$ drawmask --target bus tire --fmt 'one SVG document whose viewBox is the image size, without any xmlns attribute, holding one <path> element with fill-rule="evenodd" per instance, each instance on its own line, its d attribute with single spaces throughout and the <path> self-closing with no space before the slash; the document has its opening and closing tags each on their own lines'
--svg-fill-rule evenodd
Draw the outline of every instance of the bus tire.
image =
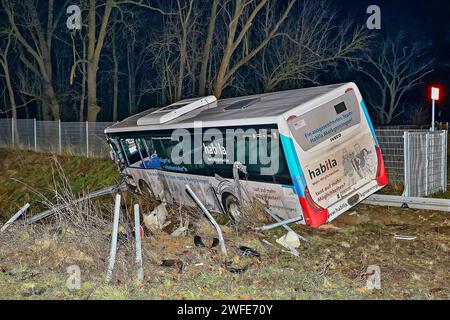
<svg viewBox="0 0 450 320">
<path fill-rule="evenodd" d="M 143 180 L 139 180 L 139 189 L 142 196 L 148 199 L 155 199 L 154 194 L 148 183 Z"/>
<path fill-rule="evenodd" d="M 239 201 L 234 195 L 230 194 L 224 194 L 223 199 L 224 208 L 226 212 L 235 222 L 239 222 L 241 218 L 240 205 Z"/>
</svg>

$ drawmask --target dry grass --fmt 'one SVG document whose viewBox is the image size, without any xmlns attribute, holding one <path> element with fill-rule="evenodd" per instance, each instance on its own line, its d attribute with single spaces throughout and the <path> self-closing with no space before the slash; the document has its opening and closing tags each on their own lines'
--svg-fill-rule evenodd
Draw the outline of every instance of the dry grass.
<svg viewBox="0 0 450 320">
<path fill-rule="evenodd" d="M 252 228 L 270 222 L 257 204 L 242 209 L 241 225 L 235 226 L 227 217 L 215 215 L 221 226 L 229 254 L 228 259 L 223 258 L 218 247 L 210 248 L 216 234 L 211 224 L 197 209 L 175 205 L 167 206 L 170 223 L 165 229 L 152 232 L 146 229 L 142 240 L 145 281 L 140 284 L 136 282 L 136 274 L 132 214 L 132 204 L 140 202 L 143 215 L 150 212 L 159 202 L 141 198 L 123 192 L 123 200 L 117 260 L 112 283 L 105 284 L 110 242 L 113 206 L 113 196 L 100 201 L 87 201 L 73 204 L 76 195 L 61 163 L 54 159 L 49 170 L 52 180 L 48 192 L 32 191 L 45 208 L 56 203 L 71 203 L 67 208 L 39 223 L 28 225 L 21 220 L 0 235 L 0 299 L 28 298 L 40 299 L 243 299 L 449 299 L 450 251 L 450 221 L 446 213 L 358 205 L 352 212 L 339 218 L 331 225 L 315 230 L 297 225 L 292 227 L 309 239 L 309 243 L 302 243 L 299 257 L 284 253 L 274 240 L 286 232 L 280 228 L 267 233 L 255 232 Z M 369 265 L 379 265 L 382 273 L 382 290 L 369 291 L 366 287 L 366 270 Z M 69 290 L 66 286 L 67 276 L 66 267 L 77 264 L 81 269 L 82 283 L 80 290 Z M 261 254 L 260 258 L 242 257 L 237 249 L 242 245 L 256 249 Z M 189 229 L 187 235 L 174 238 L 169 234 L 188 219 Z M 395 234 L 418 236 L 416 241 L 401 241 L 393 239 Z M 240 274 L 230 273 L 225 260 L 235 269 L 247 267 L 247 271 Z M 201 236 L 206 247 L 196 248 L 193 239 L 195 235 Z M 263 239 L 274 245 L 265 245 Z"/>
</svg>

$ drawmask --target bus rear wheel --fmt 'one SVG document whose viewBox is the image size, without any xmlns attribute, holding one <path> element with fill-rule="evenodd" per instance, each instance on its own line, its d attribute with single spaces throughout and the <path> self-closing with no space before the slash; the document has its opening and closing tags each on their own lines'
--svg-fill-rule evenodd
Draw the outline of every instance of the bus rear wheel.
<svg viewBox="0 0 450 320">
<path fill-rule="evenodd" d="M 224 204 L 225 210 L 228 215 L 236 222 L 240 222 L 241 217 L 240 204 L 237 198 L 232 195 L 228 195 L 225 199 Z"/>
</svg>

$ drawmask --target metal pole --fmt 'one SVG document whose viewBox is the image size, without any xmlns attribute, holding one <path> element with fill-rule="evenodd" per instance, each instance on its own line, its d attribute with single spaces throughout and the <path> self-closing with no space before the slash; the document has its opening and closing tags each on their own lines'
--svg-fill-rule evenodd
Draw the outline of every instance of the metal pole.
<svg viewBox="0 0 450 320">
<path fill-rule="evenodd" d="M 28 203 L 26 203 L 25 206 L 24 206 L 16 213 L 4 224 L 0 230 L 0 232 L 2 232 L 4 231 L 16 220 L 29 208 L 30 204 Z"/>
<path fill-rule="evenodd" d="M 36 153 L 37 149 L 37 122 L 35 117 L 34 119 L 34 150 Z"/>
<path fill-rule="evenodd" d="M 11 132 L 12 142 L 12 146 L 14 146 L 15 142 L 15 129 L 14 118 L 11 118 Z"/>
<path fill-rule="evenodd" d="M 205 214 L 214 226 L 218 234 L 220 247 L 223 254 L 227 257 L 227 251 L 225 245 L 224 240 L 221 229 L 215 220 L 212 216 L 207 209 L 199 199 L 190 187 L 190 186 L 186 184 L 186 188 L 187 192 L 191 195 L 194 200 Z"/>
<path fill-rule="evenodd" d="M 265 231 L 269 230 L 282 226 L 299 221 L 303 219 L 302 215 L 297 217 L 292 218 L 285 220 L 283 220 L 279 222 L 269 225 L 258 228 L 260 230 Z"/>
<path fill-rule="evenodd" d="M 89 157 L 89 139 L 88 135 L 89 131 L 89 125 L 87 120 L 86 122 L 85 130 L 86 140 L 86 157 Z"/>
<path fill-rule="evenodd" d="M 135 204 L 134 207 L 135 232 L 136 254 L 136 263 L 138 270 L 137 275 L 138 281 L 142 281 L 144 279 L 144 275 L 142 263 L 141 239 L 140 229 L 141 229 L 140 223 L 139 210 L 139 204 Z"/>
<path fill-rule="evenodd" d="M 433 98 L 432 103 L 432 122 L 431 131 L 435 131 L 435 101 Z"/>
<path fill-rule="evenodd" d="M 62 154 L 62 138 L 61 125 L 61 121 L 59 118 L 58 123 L 59 140 L 58 142 L 59 146 L 59 154 Z"/>
<path fill-rule="evenodd" d="M 268 208 L 267 208 L 262 209 L 276 221 L 279 222 L 283 221 L 278 217 L 278 216 L 271 212 Z M 305 238 L 294 232 L 290 227 L 286 225 L 282 225 L 282 227 L 288 231 L 291 231 L 295 233 L 299 239 L 304 241 L 307 242 L 309 241 Z"/>
<path fill-rule="evenodd" d="M 120 206 L 121 198 L 120 194 L 116 194 L 113 226 L 111 244 L 110 254 L 109 265 L 106 278 L 106 282 L 109 283 L 111 280 L 114 267 L 117 248 L 117 242 L 118 230 L 120 211 Z"/>
<path fill-rule="evenodd" d="M 403 140 L 404 146 L 404 185 L 403 196 L 409 196 L 410 194 L 410 148 L 410 141 L 409 136 L 410 138 L 409 132 L 405 131 L 404 132 L 404 142 Z"/>
</svg>

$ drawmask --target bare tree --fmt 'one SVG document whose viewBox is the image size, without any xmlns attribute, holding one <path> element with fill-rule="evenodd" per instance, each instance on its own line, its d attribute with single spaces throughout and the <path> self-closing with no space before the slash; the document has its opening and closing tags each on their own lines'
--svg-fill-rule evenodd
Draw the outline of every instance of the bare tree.
<svg viewBox="0 0 450 320">
<path fill-rule="evenodd" d="M 201 67 L 199 78 L 199 96 L 204 96 L 206 92 L 207 80 L 207 74 L 210 60 L 212 43 L 213 43 L 214 34 L 216 26 L 216 22 L 218 13 L 217 13 L 220 1 L 221 0 L 213 0 L 211 7 L 207 32 L 206 39 L 201 55 L 202 56 Z"/>
<path fill-rule="evenodd" d="M 242 66 L 249 62 L 253 58 L 274 38 L 280 35 L 278 31 L 288 16 L 296 0 L 291 0 L 282 13 L 274 22 L 266 36 L 257 43 L 250 49 L 241 50 L 239 57 L 234 57 L 237 50 L 244 44 L 248 45 L 250 43 L 242 41 L 249 36 L 249 31 L 252 26 L 255 19 L 263 9 L 270 10 L 270 0 L 237 0 L 235 1 L 228 1 L 222 8 L 228 17 L 226 42 L 220 64 L 215 81 L 214 93 L 216 97 L 220 97 L 228 82 Z"/>
<path fill-rule="evenodd" d="M 340 62 L 354 62 L 358 60 L 362 52 L 368 48 L 367 43 L 370 37 L 363 27 L 353 27 L 350 21 L 338 22 L 336 8 L 331 7 L 329 1 L 323 0 L 319 1 L 302 1 L 282 28 L 282 36 L 276 38 L 264 49 L 259 57 L 255 59 L 253 65 L 254 71 L 260 78 L 264 92 L 270 92 L 281 86 L 285 87 L 298 87 L 305 83 L 320 84 L 320 77 Z M 263 32 L 261 37 L 267 37 L 274 19 L 274 10 L 269 10 L 260 28 Z"/>
<path fill-rule="evenodd" d="M 6 37 L 5 44 L 3 48 L 0 47 L 0 64 L 3 69 L 3 76 L 5 80 L 6 86 L 8 92 L 10 108 L 12 116 L 12 118 L 17 119 L 17 108 L 16 101 L 11 79 L 9 61 L 9 56 L 11 47 L 12 37 L 12 29 L 3 31 L 2 33 L 6 33 Z"/>
<path fill-rule="evenodd" d="M 371 53 L 365 55 L 362 61 L 357 64 L 357 70 L 367 77 L 373 85 L 370 90 L 367 90 L 368 101 L 375 110 L 380 124 L 389 124 L 394 119 L 404 112 L 400 109 L 403 96 L 409 90 L 420 83 L 423 78 L 432 71 L 431 67 L 433 60 L 431 59 L 425 60 L 425 47 L 419 43 L 410 43 L 404 33 L 399 33 L 394 39 L 389 38 L 379 40 L 380 46 Z"/>
<path fill-rule="evenodd" d="M 56 26 L 62 13 L 56 15 L 54 11 L 54 0 L 49 0 L 46 9 L 47 14 L 44 22 L 39 10 L 41 7 L 39 1 L 33 0 L 26 0 L 14 3 L 10 0 L 5 0 L 0 3 L 6 14 L 12 34 L 17 41 L 24 49 L 23 53 L 20 57 L 21 61 L 32 71 L 41 78 L 43 93 L 42 99 L 44 108 L 43 115 L 45 119 L 59 119 L 60 115 L 60 107 L 53 84 L 52 47 Z"/>
</svg>

